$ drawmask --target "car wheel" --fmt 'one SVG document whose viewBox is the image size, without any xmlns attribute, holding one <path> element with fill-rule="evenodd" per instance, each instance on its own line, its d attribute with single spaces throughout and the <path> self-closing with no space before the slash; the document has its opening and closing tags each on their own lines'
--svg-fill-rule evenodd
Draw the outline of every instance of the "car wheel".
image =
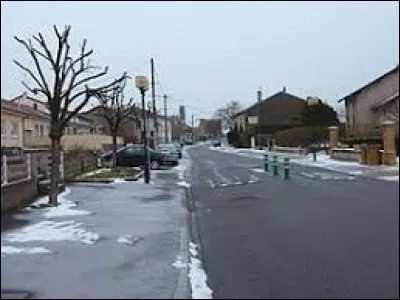
<svg viewBox="0 0 400 300">
<path fill-rule="evenodd" d="M 159 161 L 154 160 L 156 161 L 152 161 L 150 167 L 150 168 L 154 170 L 159 169 L 160 165 L 158 162 Z"/>
</svg>

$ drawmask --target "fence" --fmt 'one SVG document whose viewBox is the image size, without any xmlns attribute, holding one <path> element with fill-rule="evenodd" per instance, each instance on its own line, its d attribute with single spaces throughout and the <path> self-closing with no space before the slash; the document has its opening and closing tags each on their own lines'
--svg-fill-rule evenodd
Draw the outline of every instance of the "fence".
<svg viewBox="0 0 400 300">
<path fill-rule="evenodd" d="M 14 156 L 9 156 L 3 155 L 1 159 L 1 186 L 3 186 L 13 182 L 24 180 L 28 180 L 32 178 L 32 163 L 30 154 L 24 154 L 26 155 Z"/>
</svg>

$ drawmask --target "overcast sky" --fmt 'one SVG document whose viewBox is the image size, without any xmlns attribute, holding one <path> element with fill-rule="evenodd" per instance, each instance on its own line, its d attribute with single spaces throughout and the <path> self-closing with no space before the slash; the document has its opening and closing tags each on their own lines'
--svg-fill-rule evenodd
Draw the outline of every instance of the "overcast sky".
<svg viewBox="0 0 400 300">
<path fill-rule="evenodd" d="M 187 122 L 193 112 L 196 118 L 206 117 L 229 100 L 237 100 L 245 107 L 255 102 L 257 89 L 261 87 L 265 98 L 286 86 L 288 92 L 303 97 L 310 95 L 321 97 L 336 106 L 336 100 L 392 68 L 399 62 L 399 5 L 398 1 L 386 2 L 216 2 L 113 2 L 72 2 L 9 2 L 1 1 L 1 97 L 8 99 L 24 91 L 20 81 L 26 78 L 20 69 L 13 64 L 12 59 L 28 61 L 26 51 L 13 38 L 14 34 L 25 39 L 41 31 L 52 38 L 51 25 L 72 25 L 72 39 L 78 48 L 83 38 L 87 38 L 88 44 L 95 52 L 93 59 L 98 65 L 109 65 L 111 77 L 126 71 L 133 75 L 150 75 L 149 59 L 154 56 L 158 78 L 157 93 L 167 93 L 170 97 L 169 114 L 176 113 L 179 104 L 187 105 Z M 132 84 L 127 93 L 140 100 Z M 156 103 L 161 106 L 160 98 Z"/>
</svg>

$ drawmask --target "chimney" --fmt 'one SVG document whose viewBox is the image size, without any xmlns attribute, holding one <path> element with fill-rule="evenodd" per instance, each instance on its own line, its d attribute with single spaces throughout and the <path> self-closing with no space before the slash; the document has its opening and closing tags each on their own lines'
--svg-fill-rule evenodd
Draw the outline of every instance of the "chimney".
<svg viewBox="0 0 400 300">
<path fill-rule="evenodd" d="M 262 94 L 261 87 L 257 92 L 257 101 L 260 102 L 262 98 Z"/>
</svg>

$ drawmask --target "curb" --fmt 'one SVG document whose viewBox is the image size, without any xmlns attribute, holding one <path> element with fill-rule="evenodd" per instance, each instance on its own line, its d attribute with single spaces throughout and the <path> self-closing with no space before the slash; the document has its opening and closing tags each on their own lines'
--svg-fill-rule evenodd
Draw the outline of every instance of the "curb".
<svg viewBox="0 0 400 300">
<path fill-rule="evenodd" d="M 300 166 L 311 168 L 315 168 L 332 172 L 344 175 L 356 177 L 360 177 L 360 178 L 372 180 L 382 182 L 391 182 L 387 180 L 386 180 L 371 176 L 360 174 L 353 174 L 343 171 L 335 170 L 327 168 L 316 166 L 310 166 L 304 165 L 300 163 L 293 162 L 291 161 L 290 163 L 295 165 Z"/>
</svg>

